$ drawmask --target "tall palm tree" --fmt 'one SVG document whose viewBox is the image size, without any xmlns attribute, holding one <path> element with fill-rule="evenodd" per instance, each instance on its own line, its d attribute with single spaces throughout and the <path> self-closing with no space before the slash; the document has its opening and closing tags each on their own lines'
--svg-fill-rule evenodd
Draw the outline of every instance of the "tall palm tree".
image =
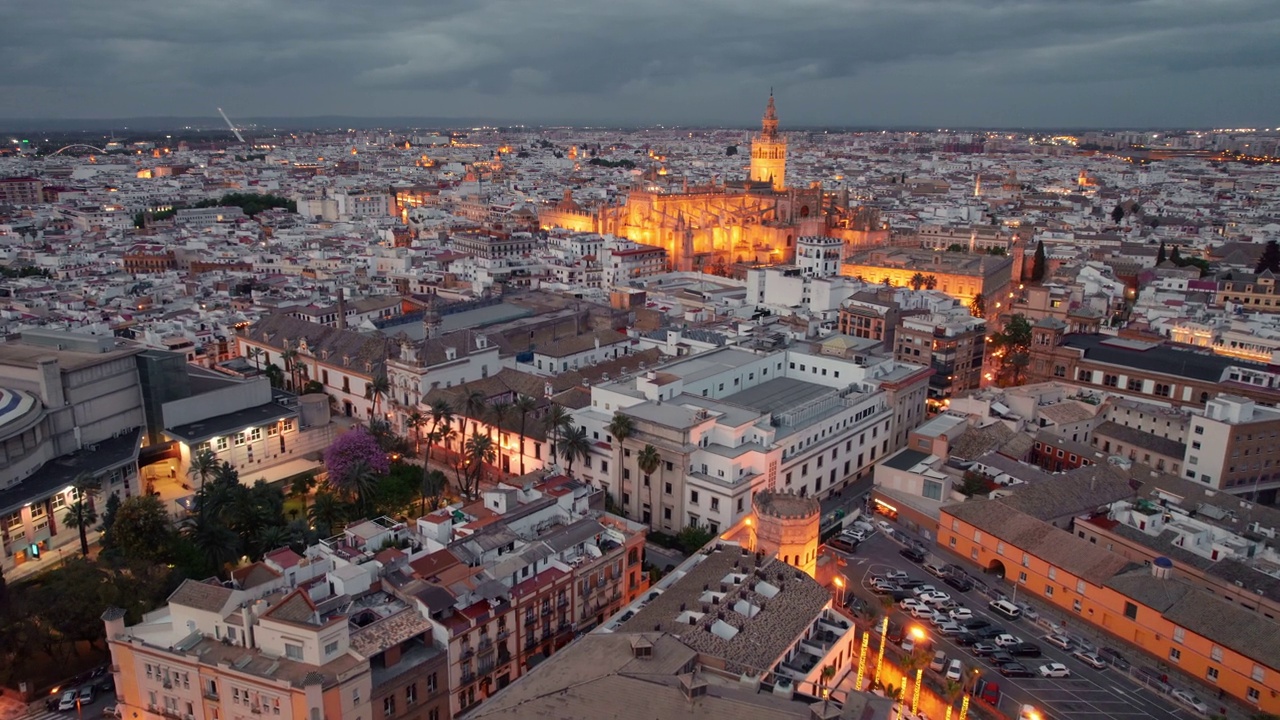
<svg viewBox="0 0 1280 720">
<path fill-rule="evenodd" d="M 924 277 L 924 287 L 929 290 L 935 290 L 939 282 L 936 276 L 931 274 Z"/>
<path fill-rule="evenodd" d="M 909 284 L 913 290 L 918 291 L 925 285 L 925 277 L 921 272 L 917 272 L 909 279 Z"/>
<path fill-rule="evenodd" d="M 644 475 L 649 476 L 653 474 L 661 465 L 661 456 L 653 445 L 648 444 L 638 453 L 637 460 L 638 467 Z"/>
<path fill-rule="evenodd" d="M 186 526 L 184 533 L 199 554 L 221 575 L 225 566 L 239 558 L 240 540 L 233 530 L 215 521 L 197 517 L 196 521 Z"/>
<path fill-rule="evenodd" d="M 191 457 L 188 471 L 188 475 L 199 479 L 199 489 L 203 489 L 205 483 L 217 470 L 220 464 L 216 455 L 207 447 L 196 452 Z"/>
<path fill-rule="evenodd" d="M 487 415 L 488 403 L 486 396 L 481 392 L 476 390 L 469 393 L 464 403 L 464 412 L 467 418 L 470 418 L 472 422 L 472 435 L 476 432 L 479 421 Z"/>
<path fill-rule="evenodd" d="M 289 376 L 290 382 L 289 390 L 295 392 L 298 390 L 297 360 L 298 352 L 290 346 L 286 345 L 281 354 L 282 360 L 285 365 L 284 372 Z"/>
<path fill-rule="evenodd" d="M 92 504 L 90 493 L 100 487 L 100 481 L 90 473 L 82 472 L 75 477 L 72 484 L 79 498 L 69 506 L 63 521 L 64 525 L 78 530 L 82 553 L 85 558 L 89 555 L 89 546 L 86 532 L 97 522 L 97 514 Z"/>
<path fill-rule="evenodd" d="M 430 417 L 431 425 L 428 436 L 425 462 L 430 462 L 432 445 L 443 441 L 443 434 L 442 429 L 452 425 L 454 414 L 451 404 L 443 398 L 438 398 L 431 403 L 428 413 Z"/>
<path fill-rule="evenodd" d="M 425 425 L 426 421 L 425 416 L 415 409 L 408 414 L 405 420 L 406 430 L 410 432 L 412 437 L 414 452 L 415 456 L 419 454 L 421 450 L 421 428 Z"/>
<path fill-rule="evenodd" d="M 519 395 L 514 404 L 514 411 L 519 414 L 520 419 L 519 432 L 519 469 L 522 476 L 525 474 L 525 448 L 526 426 L 528 414 L 537 409 L 537 400 L 531 396 L 527 395 Z"/>
<path fill-rule="evenodd" d="M 440 470 L 425 470 L 420 488 L 420 516 L 426 514 L 426 501 L 428 497 L 432 498 L 432 509 L 437 510 L 441 505 L 441 501 L 448 484 L 447 476 Z"/>
<path fill-rule="evenodd" d="M 498 439 L 500 442 L 503 427 L 513 412 L 513 406 L 507 402 L 499 401 L 490 405 L 488 409 L 488 417 L 492 430 L 498 433 Z"/>
<path fill-rule="evenodd" d="M 619 411 L 614 413 L 607 429 L 613 440 L 612 446 L 614 469 L 620 479 L 624 474 L 621 468 L 623 455 L 623 442 L 634 433 L 634 424 L 631 418 Z M 616 495 L 614 499 L 615 503 L 620 501 L 623 491 L 621 487 L 622 482 L 613 483 Z"/>
<path fill-rule="evenodd" d="M 255 346 L 250 346 L 247 352 L 248 356 L 254 363 L 255 369 L 261 371 L 260 361 L 264 354 L 262 350 Z"/>
<path fill-rule="evenodd" d="M 821 672 L 819 684 L 819 692 L 823 699 L 824 716 L 829 703 L 830 691 L 829 692 L 830 682 L 834 677 L 836 673 L 836 667 L 832 663 L 824 666 Z"/>
<path fill-rule="evenodd" d="M 354 498 L 356 506 L 362 514 L 367 514 L 371 503 L 371 499 L 379 477 L 377 472 L 364 460 L 357 460 L 350 466 L 345 477 L 341 479 L 340 486 Z"/>
<path fill-rule="evenodd" d="M 563 406 L 557 403 L 552 403 L 544 417 L 550 448 L 551 462 L 556 465 L 559 441 L 564 430 L 571 422 L 571 415 Z"/>
<path fill-rule="evenodd" d="M 382 420 L 381 407 L 382 399 L 387 396 L 390 389 L 389 381 L 385 373 L 380 372 L 372 377 L 366 386 L 366 397 L 372 400 L 372 416 Z"/>
<path fill-rule="evenodd" d="M 567 473 L 572 478 L 572 467 L 575 459 L 585 459 L 588 455 L 590 447 L 590 442 L 584 427 L 579 426 L 566 429 L 559 443 L 561 455 L 567 460 Z"/>
<path fill-rule="evenodd" d="M 496 444 L 488 435 L 480 434 L 473 434 L 467 439 L 464 450 L 467 465 L 465 493 L 473 499 L 478 493 L 482 479 L 485 464 L 493 462 L 496 456 Z"/>
</svg>

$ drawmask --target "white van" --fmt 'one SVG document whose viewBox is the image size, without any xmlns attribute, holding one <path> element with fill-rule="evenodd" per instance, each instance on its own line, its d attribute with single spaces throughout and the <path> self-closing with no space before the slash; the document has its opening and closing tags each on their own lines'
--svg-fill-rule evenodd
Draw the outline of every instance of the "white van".
<svg viewBox="0 0 1280 720">
<path fill-rule="evenodd" d="M 1005 617 L 1010 620 L 1017 620 L 1022 614 L 1021 610 L 1014 604 L 1006 600 L 994 600 L 988 604 L 989 609 Z"/>
</svg>

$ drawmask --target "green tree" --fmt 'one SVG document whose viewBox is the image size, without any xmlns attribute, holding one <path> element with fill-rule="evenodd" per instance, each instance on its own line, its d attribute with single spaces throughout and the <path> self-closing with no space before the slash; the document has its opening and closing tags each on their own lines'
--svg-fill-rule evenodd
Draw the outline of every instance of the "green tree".
<svg viewBox="0 0 1280 720">
<path fill-rule="evenodd" d="M 1161 265 L 1167 260 L 1166 243 L 1163 241 L 1161 241 L 1159 247 L 1156 264 Z"/>
<path fill-rule="evenodd" d="M 933 290 L 937 287 L 939 282 L 936 276 L 931 274 L 926 276 L 924 285 L 926 289 Z"/>
<path fill-rule="evenodd" d="M 686 554 L 691 555 L 699 550 L 712 540 L 715 536 L 706 526 L 690 524 L 681 530 L 676 536 L 677 542 Z"/>
<path fill-rule="evenodd" d="M 390 389 L 389 381 L 385 373 L 380 372 L 373 376 L 366 386 L 366 398 L 372 400 L 372 407 L 371 409 L 372 417 L 383 420 L 381 409 L 382 400 L 386 397 Z"/>
<path fill-rule="evenodd" d="M 583 426 L 574 426 L 565 431 L 559 443 L 560 454 L 567 460 L 567 473 L 572 478 L 572 468 L 576 459 L 585 459 L 588 455 L 590 447 L 590 441 Z"/>
<path fill-rule="evenodd" d="M 925 275 L 917 271 L 910 279 L 909 284 L 914 291 L 918 291 L 925 285 Z"/>
<path fill-rule="evenodd" d="M 328 537 L 341 527 L 348 513 L 348 505 L 337 495 L 326 488 L 322 488 L 316 493 L 308 513 L 309 518 L 312 522 L 321 536 Z"/>
<path fill-rule="evenodd" d="M 561 405 L 553 402 L 548 409 L 544 421 L 546 425 L 552 463 L 557 464 L 559 441 L 565 430 L 572 422 L 570 413 Z"/>
<path fill-rule="evenodd" d="M 83 557 L 87 558 L 89 554 L 88 531 L 93 528 L 98 518 L 92 502 L 92 493 L 100 487 L 100 481 L 91 474 L 83 471 L 74 478 L 72 485 L 77 493 L 78 499 L 70 505 L 63 519 L 63 524 L 67 527 L 77 529 Z"/>
<path fill-rule="evenodd" d="M 734 156 L 738 154 L 738 147 L 735 145 L 730 145 L 726 147 L 725 152 L 726 156 Z"/>
<path fill-rule="evenodd" d="M 1124 217 L 1125 213 L 1123 206 L 1118 203 L 1111 213 L 1111 217 L 1114 223 L 1118 225 Z"/>
<path fill-rule="evenodd" d="M 290 481 L 289 492 L 289 496 L 300 500 L 302 505 L 301 511 L 304 516 L 307 514 L 308 506 L 308 497 L 317 484 L 317 478 L 313 472 L 305 472 L 294 476 Z"/>
<path fill-rule="evenodd" d="M 1016 314 L 1006 319 L 1003 329 L 991 335 L 992 350 L 998 360 L 1001 374 L 1013 385 L 1021 385 L 1026 366 L 1030 363 L 1030 350 L 1032 335 L 1032 325 L 1023 314 Z"/>
<path fill-rule="evenodd" d="M 112 528 L 112 545 L 122 557 L 134 561 L 164 562 L 171 549 L 174 536 L 169 516 L 159 499 L 151 495 L 143 495 L 130 498 L 122 502 L 114 520 Z"/>
<path fill-rule="evenodd" d="M 485 434 L 473 434 L 466 441 L 463 454 L 466 464 L 466 470 L 463 476 L 464 484 L 461 492 L 465 497 L 475 499 L 479 494 L 479 490 L 484 477 L 485 466 L 494 462 L 497 448 L 495 442 Z"/>
<path fill-rule="evenodd" d="M 234 562 L 240 555 L 241 541 L 235 532 L 211 518 L 199 518 L 186 525 L 183 534 L 185 539 L 212 571 L 219 576 L 223 576 L 226 566 Z"/>
<path fill-rule="evenodd" d="M 464 413 L 472 422 L 471 434 L 475 434 L 479 421 L 487 416 L 488 410 L 488 401 L 485 395 L 481 392 L 477 390 L 473 390 L 468 395 L 464 403 Z"/>
<path fill-rule="evenodd" d="M 122 501 L 119 495 L 115 493 L 111 493 L 107 497 L 102 515 L 102 521 L 100 525 L 100 532 L 99 545 L 104 551 L 109 550 L 112 546 L 112 530 L 116 516 Z"/>
<path fill-rule="evenodd" d="M 978 494 L 985 494 L 989 488 L 989 481 L 980 473 L 976 471 L 970 470 L 964 473 L 961 484 L 956 490 L 967 497 L 971 497 Z"/>
<path fill-rule="evenodd" d="M 488 413 L 488 417 L 489 423 L 492 429 L 491 437 L 500 442 L 502 432 L 513 411 L 512 404 L 502 401 L 496 401 L 489 406 Z"/>
<path fill-rule="evenodd" d="M 1276 240 L 1269 240 L 1265 245 L 1262 253 L 1256 266 L 1255 272 L 1260 273 L 1264 271 L 1269 271 L 1275 274 L 1280 274 L 1280 243 Z"/>
<path fill-rule="evenodd" d="M 437 397 L 430 405 L 429 412 L 431 427 L 428 436 L 424 467 L 429 464 L 433 444 L 442 443 L 444 439 L 443 428 L 451 428 L 454 418 L 453 408 L 447 400 Z"/>
<path fill-rule="evenodd" d="M 982 293 L 978 293 L 973 298 L 970 303 L 969 307 L 971 315 L 976 318 L 985 318 L 986 309 L 985 306 L 985 298 Z"/>
<path fill-rule="evenodd" d="M 1180 252 L 1179 247 L 1175 245 L 1172 249 L 1169 256 L 1169 260 L 1176 265 L 1180 267 L 1184 264 Z"/>
<path fill-rule="evenodd" d="M 1047 260 L 1043 242 L 1038 242 L 1034 255 L 1030 280 L 1035 283 L 1042 282 L 1047 271 Z"/>
<path fill-rule="evenodd" d="M 513 406 L 514 410 L 520 417 L 519 430 L 519 470 L 521 475 L 525 475 L 525 444 L 528 415 L 537 409 L 537 400 L 531 396 L 522 394 L 518 396 Z"/>
<path fill-rule="evenodd" d="M 421 452 L 421 430 L 426 424 L 426 417 L 421 413 L 415 409 L 409 413 L 405 418 L 406 431 L 410 434 L 412 442 L 413 453 L 415 457 Z"/>
<path fill-rule="evenodd" d="M 644 448 L 638 453 L 637 460 L 637 464 L 642 473 L 647 477 L 653 474 L 661 466 L 661 456 L 654 446 L 650 444 L 646 444 Z"/>
<path fill-rule="evenodd" d="M 284 374 L 280 367 L 273 363 L 269 363 L 264 372 L 272 388 L 280 389 L 284 389 Z"/>
<path fill-rule="evenodd" d="M 443 497 L 448 485 L 448 479 L 441 470 L 428 470 L 424 472 L 420 488 L 421 502 L 419 516 L 426 514 L 426 500 L 431 497 L 431 510 L 436 510 L 443 506 Z"/>
<path fill-rule="evenodd" d="M 202 489 L 208 479 L 217 470 L 219 463 L 217 456 L 207 447 L 192 453 L 188 469 L 188 475 L 199 480 L 198 489 Z"/>
</svg>

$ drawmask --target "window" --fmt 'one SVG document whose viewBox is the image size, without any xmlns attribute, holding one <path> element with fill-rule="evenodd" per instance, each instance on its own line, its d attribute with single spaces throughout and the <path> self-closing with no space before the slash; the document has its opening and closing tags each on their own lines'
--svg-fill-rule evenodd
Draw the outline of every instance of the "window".
<svg viewBox="0 0 1280 720">
<path fill-rule="evenodd" d="M 1262 666 L 1254 664 L 1251 673 L 1251 678 L 1255 681 L 1264 682 L 1265 672 Z"/>
<path fill-rule="evenodd" d="M 392 717 L 395 713 L 395 695 L 390 695 L 384 698 L 384 717 Z"/>
<path fill-rule="evenodd" d="M 254 427 L 249 430 L 249 441 L 256 441 L 261 440 L 262 436 L 262 427 Z"/>
<path fill-rule="evenodd" d="M 666 482 L 664 485 L 664 494 L 668 495 L 672 494 L 672 483 Z"/>
<path fill-rule="evenodd" d="M 1180 649 L 1176 648 L 1171 648 L 1169 653 L 1169 657 L 1171 661 L 1176 662 L 1180 662 L 1181 654 Z"/>
<path fill-rule="evenodd" d="M 1003 542 L 998 542 L 996 550 L 997 555 L 1004 556 L 1005 546 Z"/>
<path fill-rule="evenodd" d="M 924 480 L 923 483 L 922 494 L 925 499 L 942 500 L 942 483 L 930 480 Z"/>
<path fill-rule="evenodd" d="M 228 437 L 217 437 L 212 441 L 215 452 L 224 451 L 228 448 Z"/>
<path fill-rule="evenodd" d="M 1193 432 L 1197 435 L 1204 435 L 1204 426 L 1198 426 L 1194 426 Z"/>
<path fill-rule="evenodd" d="M 1172 385 L 1161 383 L 1155 383 L 1153 394 L 1162 397 L 1170 397 L 1172 393 Z"/>
<path fill-rule="evenodd" d="M 1085 592 L 1085 584 L 1083 580 L 1077 580 L 1076 587 L 1076 593 L 1083 595 Z"/>
<path fill-rule="evenodd" d="M 1073 602 L 1073 609 L 1075 613 L 1080 613 L 1082 609 L 1082 605 L 1080 599 L 1074 599 Z"/>
<path fill-rule="evenodd" d="M 1247 691 L 1247 696 L 1249 701 L 1255 704 L 1259 703 L 1260 697 L 1259 690 L 1253 687 L 1249 687 Z"/>
<path fill-rule="evenodd" d="M 1048 570 L 1048 577 L 1051 581 L 1056 579 L 1056 568 L 1052 566 Z"/>
<path fill-rule="evenodd" d="M 412 683 L 406 687 L 405 696 L 406 705 L 413 705 L 417 699 L 417 690 L 416 683 Z"/>
<path fill-rule="evenodd" d="M 1217 662 L 1222 662 L 1223 652 L 1221 647 L 1214 645 L 1211 649 L 1211 659 Z"/>
<path fill-rule="evenodd" d="M 1054 587 L 1051 585 L 1045 585 L 1045 596 L 1050 597 L 1054 595 Z"/>
<path fill-rule="evenodd" d="M 1131 391 L 1140 392 L 1142 391 L 1143 384 L 1143 380 L 1139 378 L 1129 378 L 1126 385 L 1127 390 Z"/>
<path fill-rule="evenodd" d="M 694 490 L 690 494 L 690 500 L 691 504 L 695 505 L 699 504 L 699 495 L 698 491 Z"/>
<path fill-rule="evenodd" d="M 719 498 L 713 497 L 711 500 L 711 511 L 719 511 Z"/>
<path fill-rule="evenodd" d="M 1134 603 L 1126 602 L 1124 606 L 1124 616 L 1129 619 L 1136 619 L 1137 613 L 1137 607 Z"/>
<path fill-rule="evenodd" d="M 1108 373 L 1103 373 L 1103 384 L 1108 387 L 1118 387 L 1119 383 L 1119 376 Z"/>
<path fill-rule="evenodd" d="M 427 678 L 427 691 L 429 694 L 437 692 L 438 687 L 438 682 L 437 673 L 433 672 Z"/>
<path fill-rule="evenodd" d="M 1173 641 L 1180 644 L 1184 642 L 1185 632 L 1183 628 L 1179 627 L 1175 627 L 1173 631 Z"/>
<path fill-rule="evenodd" d="M 1027 581 L 1027 577 L 1028 577 L 1026 572 L 1020 572 L 1018 580 L 1020 584 L 1025 584 Z"/>
<path fill-rule="evenodd" d="M 285 643 L 285 653 L 287 658 L 293 660 L 303 660 L 303 649 L 301 645 Z"/>
<path fill-rule="evenodd" d="M 1218 680 L 1219 674 L 1219 670 L 1215 667 L 1209 666 L 1206 671 L 1206 678 L 1210 681 L 1216 683 Z"/>
<path fill-rule="evenodd" d="M 361 701 L 359 688 L 354 688 L 352 692 L 352 704 L 358 705 Z"/>
<path fill-rule="evenodd" d="M 671 520 L 672 513 L 670 507 L 663 507 L 663 518 L 668 521 Z"/>
<path fill-rule="evenodd" d="M 338 651 L 339 644 L 336 640 L 326 644 L 324 648 L 324 654 L 327 656 L 334 654 Z"/>
<path fill-rule="evenodd" d="M 246 441 L 246 434 L 243 432 L 237 432 L 234 437 L 234 445 L 238 447 L 244 445 Z"/>
</svg>

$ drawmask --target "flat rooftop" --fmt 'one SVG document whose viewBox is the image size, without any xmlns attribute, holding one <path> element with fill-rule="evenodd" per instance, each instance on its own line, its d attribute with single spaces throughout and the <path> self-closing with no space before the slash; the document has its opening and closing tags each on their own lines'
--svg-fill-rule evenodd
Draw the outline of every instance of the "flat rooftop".
<svg viewBox="0 0 1280 720">
<path fill-rule="evenodd" d="M 723 398 L 726 402 L 750 408 L 766 414 L 785 411 L 825 395 L 836 393 L 837 389 L 793 378 L 776 378 Z"/>
<path fill-rule="evenodd" d="M 732 348 L 726 348 L 705 353 L 662 367 L 662 372 L 673 374 L 684 378 L 686 384 L 699 381 L 721 373 L 731 371 L 760 360 L 760 356 L 749 352 Z"/>
</svg>

